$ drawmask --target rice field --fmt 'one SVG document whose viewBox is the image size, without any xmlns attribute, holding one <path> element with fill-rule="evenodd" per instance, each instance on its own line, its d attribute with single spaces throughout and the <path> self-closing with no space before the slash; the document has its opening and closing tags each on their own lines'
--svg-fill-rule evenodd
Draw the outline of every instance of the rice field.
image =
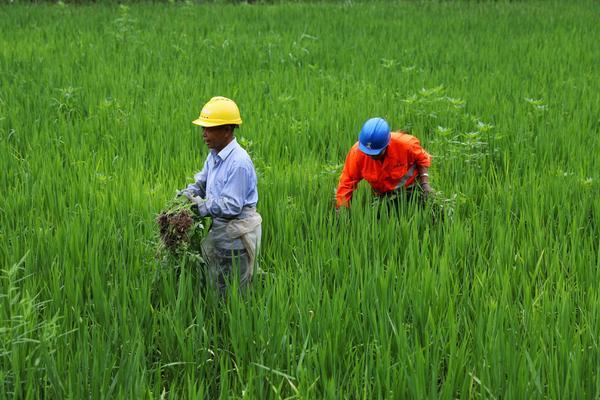
<svg viewBox="0 0 600 400">
<path fill-rule="evenodd" d="M 140 4 L 134 5 L 0 4 L 0 349 L 0 399 L 105 398 L 373 399 L 377 398 L 600 399 L 600 46 L 600 8 L 596 1 L 502 2 L 345 2 L 258 4 Z M 245 296 L 234 291 L 224 303 L 200 286 L 197 269 L 185 267 L 178 273 L 156 260 L 157 213 L 200 169 L 207 154 L 199 129 L 191 124 L 203 104 L 215 94 L 230 97 L 239 105 L 244 121 L 237 138 L 253 158 L 259 177 L 259 210 L 264 220 L 259 273 Z M 347 151 L 356 140 L 363 121 L 376 115 L 386 118 L 394 129 L 409 129 L 434 157 L 430 177 L 438 197 L 424 209 L 411 204 L 391 209 L 374 202 L 367 184 L 360 186 L 350 210 L 335 216 L 333 194 Z"/>
</svg>

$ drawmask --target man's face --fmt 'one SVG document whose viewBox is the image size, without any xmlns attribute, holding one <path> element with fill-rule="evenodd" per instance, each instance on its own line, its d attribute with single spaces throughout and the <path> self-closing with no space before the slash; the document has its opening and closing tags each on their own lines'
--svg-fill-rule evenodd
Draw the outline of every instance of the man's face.
<svg viewBox="0 0 600 400">
<path fill-rule="evenodd" d="M 208 148 L 213 149 L 218 152 L 224 148 L 231 141 L 232 137 L 232 130 L 230 126 L 224 125 L 225 126 L 207 127 L 203 127 L 203 138 Z"/>
</svg>

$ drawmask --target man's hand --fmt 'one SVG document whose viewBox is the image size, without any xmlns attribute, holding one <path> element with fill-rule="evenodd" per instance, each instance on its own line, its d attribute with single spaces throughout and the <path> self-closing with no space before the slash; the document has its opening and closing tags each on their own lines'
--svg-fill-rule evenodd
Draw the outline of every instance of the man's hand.
<svg viewBox="0 0 600 400">
<path fill-rule="evenodd" d="M 180 190 L 177 190 L 176 193 L 176 197 L 184 196 L 187 193 L 189 193 L 188 189 L 184 189 Z"/>
<path fill-rule="evenodd" d="M 183 190 L 181 194 L 187 198 L 193 203 L 198 206 L 198 207 L 206 202 L 207 201 L 199 196 L 195 196 L 191 193 L 188 191 Z"/>
<path fill-rule="evenodd" d="M 422 183 L 421 186 L 423 192 L 423 196 L 425 200 L 429 199 L 430 198 L 435 194 L 432 188 L 429 184 L 430 183 Z"/>
<path fill-rule="evenodd" d="M 346 221 L 348 220 L 350 215 L 349 212 L 349 208 L 345 206 L 335 207 L 335 214 L 336 220 L 341 220 Z"/>
</svg>

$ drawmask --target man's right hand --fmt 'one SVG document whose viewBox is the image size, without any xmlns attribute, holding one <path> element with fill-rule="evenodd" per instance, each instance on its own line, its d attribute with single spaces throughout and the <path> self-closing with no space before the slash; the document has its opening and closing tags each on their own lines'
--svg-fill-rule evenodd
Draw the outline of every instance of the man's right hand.
<svg viewBox="0 0 600 400">
<path fill-rule="evenodd" d="M 427 183 L 422 183 L 421 185 L 424 199 L 426 200 L 434 196 L 435 193 L 431 186 Z"/>
</svg>

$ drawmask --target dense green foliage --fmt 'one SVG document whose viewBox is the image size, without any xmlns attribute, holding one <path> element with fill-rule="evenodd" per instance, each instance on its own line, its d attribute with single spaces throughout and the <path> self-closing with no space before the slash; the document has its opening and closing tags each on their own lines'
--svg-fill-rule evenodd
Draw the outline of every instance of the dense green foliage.
<svg viewBox="0 0 600 400">
<path fill-rule="evenodd" d="M 253 6 L 247 5 L 34 6 L 6 5 L 0 9 L 0 398 L 180 398 L 184 397 L 287 398 L 596 398 L 600 397 L 599 184 L 600 51 L 598 46 L 600 10 L 596 2 L 424 3 Z M 244 123 L 237 136 L 252 156 L 259 174 L 259 210 L 263 217 L 262 270 L 244 297 L 233 293 L 224 305 L 200 288 L 197 271 L 186 269 L 178 276 L 155 260 L 156 213 L 201 167 L 207 151 L 192 121 L 205 101 L 216 94 L 231 97 L 239 103 Z M 368 187 L 362 184 L 350 211 L 335 218 L 333 195 L 343 160 L 366 118 L 383 116 L 396 128 L 408 128 L 435 157 L 430 176 L 443 212 L 433 221 L 430 210 L 408 205 L 398 210 L 374 207 Z"/>
</svg>

